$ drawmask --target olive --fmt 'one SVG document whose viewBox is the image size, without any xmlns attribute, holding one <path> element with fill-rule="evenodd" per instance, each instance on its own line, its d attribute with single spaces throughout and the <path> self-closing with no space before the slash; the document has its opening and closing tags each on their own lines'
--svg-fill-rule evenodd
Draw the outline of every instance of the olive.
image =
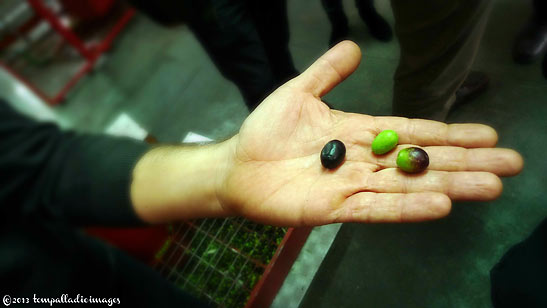
<svg viewBox="0 0 547 308">
<path fill-rule="evenodd" d="M 328 169 L 334 169 L 341 165 L 345 157 L 346 149 L 344 145 L 341 141 L 337 140 L 332 140 L 327 143 L 323 148 L 320 156 L 322 165 Z"/>
<path fill-rule="evenodd" d="M 398 154 L 396 161 L 398 167 L 404 171 L 410 173 L 418 173 L 424 171 L 428 167 L 429 163 L 429 158 L 427 153 L 423 149 L 415 147 L 411 147 L 400 150 Z"/>
<path fill-rule="evenodd" d="M 377 135 L 373 141 L 371 146 L 373 153 L 379 155 L 384 154 L 390 151 L 395 148 L 398 142 L 398 136 L 396 132 L 392 130 L 384 130 Z"/>
</svg>

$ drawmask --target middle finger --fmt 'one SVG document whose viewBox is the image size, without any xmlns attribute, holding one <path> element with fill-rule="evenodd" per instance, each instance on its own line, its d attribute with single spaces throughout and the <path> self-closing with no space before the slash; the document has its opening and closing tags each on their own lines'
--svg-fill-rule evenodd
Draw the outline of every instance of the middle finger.
<svg viewBox="0 0 547 308">
<path fill-rule="evenodd" d="M 518 174 L 522 168 L 523 164 L 522 156 L 512 149 L 496 148 L 478 148 L 468 149 L 459 147 L 447 146 L 430 146 L 428 147 L 421 147 L 428 154 L 430 163 L 428 167 L 429 170 L 448 171 L 481 171 L 490 172 L 500 176 L 510 176 Z M 346 156 L 348 160 L 363 161 L 374 163 L 381 169 L 397 167 L 396 160 L 398 154 L 400 150 L 414 145 L 399 145 L 395 149 L 384 155 L 374 155 L 369 147 L 355 146 L 347 150 Z"/>
</svg>

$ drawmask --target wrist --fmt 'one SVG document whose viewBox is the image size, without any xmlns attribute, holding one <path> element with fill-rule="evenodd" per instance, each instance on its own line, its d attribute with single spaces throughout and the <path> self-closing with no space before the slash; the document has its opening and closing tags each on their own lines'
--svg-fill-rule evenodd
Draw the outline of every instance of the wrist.
<svg viewBox="0 0 547 308">
<path fill-rule="evenodd" d="M 215 185 L 214 189 L 215 193 L 215 197 L 224 216 L 230 216 L 234 214 L 226 200 L 228 200 L 227 191 L 226 187 L 231 173 L 235 165 L 235 151 L 238 137 L 237 135 L 221 143 L 215 145 L 216 169 Z"/>
<path fill-rule="evenodd" d="M 210 217 L 224 217 L 232 214 L 221 203 L 221 193 L 233 164 L 233 148 L 235 137 L 222 143 L 200 146 L 160 146 L 146 153 L 137 164 L 133 173 L 133 181 L 131 187 L 131 194 L 135 210 L 144 221 L 152 223 L 161 223 L 170 221 Z"/>
</svg>

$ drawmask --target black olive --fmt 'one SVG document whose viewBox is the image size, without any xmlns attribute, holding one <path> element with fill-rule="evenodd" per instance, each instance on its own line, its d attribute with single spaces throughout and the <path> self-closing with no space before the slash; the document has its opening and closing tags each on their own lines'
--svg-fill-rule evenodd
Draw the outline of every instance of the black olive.
<svg viewBox="0 0 547 308">
<path fill-rule="evenodd" d="M 320 155 L 322 164 L 325 168 L 330 169 L 334 169 L 341 165 L 345 157 L 346 149 L 344 145 L 341 141 L 337 140 L 332 140 L 327 143 L 323 148 Z"/>
</svg>

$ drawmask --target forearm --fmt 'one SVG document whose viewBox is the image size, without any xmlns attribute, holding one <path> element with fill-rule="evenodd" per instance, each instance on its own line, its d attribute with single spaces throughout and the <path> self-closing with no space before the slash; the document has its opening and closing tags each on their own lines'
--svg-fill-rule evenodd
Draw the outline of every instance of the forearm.
<svg viewBox="0 0 547 308">
<path fill-rule="evenodd" d="M 150 148 L 146 144 L 126 138 L 115 138 L 110 136 L 79 134 L 63 131 L 51 123 L 39 123 L 16 112 L 6 103 L 0 100 L 0 175 L 0 216 L 13 220 L 22 217 L 32 217 L 42 219 L 63 221 L 75 225 L 133 225 L 142 223 L 135 214 L 129 196 L 129 185 L 133 168 L 138 160 Z"/>
<path fill-rule="evenodd" d="M 135 211 L 142 220 L 151 223 L 159 223 L 205 217 L 225 217 L 232 214 L 221 205 L 218 196 L 218 188 L 224 180 L 232 160 L 232 139 L 221 143 L 203 146 L 186 146 L 180 145 L 160 146 L 151 150 L 140 159 L 133 172 L 133 180 L 131 186 L 131 197 Z"/>
</svg>

